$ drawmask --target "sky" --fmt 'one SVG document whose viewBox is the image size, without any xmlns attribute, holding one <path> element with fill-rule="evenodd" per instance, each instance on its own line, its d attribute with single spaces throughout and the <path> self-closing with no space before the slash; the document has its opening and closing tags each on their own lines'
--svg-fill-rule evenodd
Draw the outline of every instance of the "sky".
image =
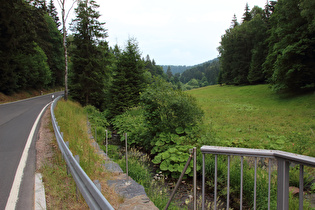
<svg viewBox="0 0 315 210">
<path fill-rule="evenodd" d="M 123 50 L 129 38 L 136 38 L 143 57 L 150 56 L 151 60 L 154 59 L 157 65 L 185 65 L 187 66 L 199 64 L 218 57 L 217 47 L 220 45 L 221 37 L 230 26 L 234 13 L 237 17 L 239 23 L 243 15 L 246 3 L 248 3 L 250 10 L 256 5 L 264 9 L 267 0 L 165 0 L 113 0 L 109 1 L 103 0 L 95 0 L 101 6 L 97 9 L 101 15 L 98 21 L 107 23 L 103 26 L 107 29 L 109 45 L 113 46 L 117 43 Z M 75 16 L 73 11 L 69 14 L 68 23 Z M 58 10 L 61 10 L 56 0 L 55 5 Z M 71 0 L 66 1 L 71 2 Z"/>
</svg>

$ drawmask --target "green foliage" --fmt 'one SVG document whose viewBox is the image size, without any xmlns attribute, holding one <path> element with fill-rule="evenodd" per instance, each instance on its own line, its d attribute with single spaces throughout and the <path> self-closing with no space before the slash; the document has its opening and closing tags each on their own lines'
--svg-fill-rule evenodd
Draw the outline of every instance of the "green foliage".
<svg viewBox="0 0 315 210">
<path fill-rule="evenodd" d="M 122 114 L 117 116 L 111 121 L 113 125 L 114 129 L 118 129 L 118 133 L 121 137 L 121 141 L 125 141 L 124 133 L 127 133 L 128 143 L 128 145 L 137 145 L 138 147 L 142 147 L 147 150 L 148 148 L 147 144 L 151 144 L 150 143 L 145 137 L 148 131 L 146 126 L 144 114 L 144 110 L 139 107 L 137 107 L 127 111 Z"/>
<path fill-rule="evenodd" d="M 144 89 L 146 85 L 146 81 L 144 79 L 145 68 L 144 67 L 144 63 L 141 59 L 141 56 L 137 41 L 134 39 L 128 39 L 126 47 L 123 52 L 117 53 L 117 58 L 116 67 L 114 72 L 112 84 L 110 88 L 110 102 L 108 105 L 111 115 L 111 117 L 121 114 L 128 109 L 138 105 L 140 101 L 140 94 Z"/>
<path fill-rule="evenodd" d="M 299 2 L 292 0 L 280 0 L 279 2 L 271 1 L 266 5 L 264 10 L 256 6 L 249 12 L 249 8 L 247 4 L 246 6 L 242 24 L 233 24 L 221 38 L 221 45 L 219 48 L 221 68 L 220 73 L 220 84 L 224 83 L 236 85 L 256 84 L 269 82 L 275 91 L 286 90 L 314 89 L 315 85 L 315 75 L 313 69 L 315 64 L 314 53 L 314 39 L 312 38 L 314 33 L 314 12 L 311 12 L 315 5 L 308 0 L 303 0 Z"/>
<path fill-rule="evenodd" d="M 164 182 L 165 176 L 159 173 L 155 180 L 152 177 L 153 174 L 150 168 L 151 160 L 148 155 L 146 155 L 133 148 L 132 147 L 128 153 L 128 175 L 138 183 L 144 187 L 146 193 L 150 199 L 159 209 L 164 209 L 169 199 L 169 190 L 167 186 Z M 121 156 L 120 150 L 116 147 L 112 146 L 111 145 L 109 154 L 112 159 L 119 164 L 123 171 L 126 171 L 126 166 L 125 157 Z M 183 209 L 178 207 L 177 208 L 177 203 L 173 201 L 169 207 L 169 209 Z"/>
<path fill-rule="evenodd" d="M 57 74 L 58 69 L 52 67 L 59 64 L 54 63 L 54 59 L 63 55 L 54 52 L 60 52 L 60 45 L 56 44 L 53 40 L 60 35 L 55 25 L 53 27 L 50 23 L 46 13 L 41 7 L 34 7 L 23 1 L 19 1 L 13 2 L 9 1 L 3 3 L 0 9 L 1 16 L 6 18 L 0 18 L 1 35 L 0 33 L 0 57 L 1 67 L 0 75 L 1 79 L 0 84 L 0 91 L 8 94 L 22 89 L 39 88 L 37 89 L 44 88 L 54 85 L 55 81 L 59 80 Z M 50 32 L 57 30 L 55 34 Z"/>
<path fill-rule="evenodd" d="M 73 66 L 70 81 L 71 94 L 73 98 L 81 103 L 81 104 L 86 105 L 90 104 L 95 106 L 100 109 L 102 109 L 104 105 L 106 89 L 108 86 L 106 85 L 109 78 L 109 57 L 110 57 L 108 45 L 103 39 L 107 37 L 106 31 L 103 27 L 104 23 L 100 23 L 97 19 L 101 16 L 95 9 L 99 7 L 93 0 L 80 1 L 76 9 L 76 18 L 73 22 L 74 27 L 73 29 L 75 33 L 74 36 L 73 43 L 75 47 L 71 53 Z"/>
<path fill-rule="evenodd" d="M 182 146 L 175 146 L 171 147 L 167 150 L 158 154 L 152 161 L 155 164 L 160 164 L 160 170 L 164 172 L 163 174 L 167 174 L 165 175 L 171 174 L 173 178 L 178 178 L 179 176 L 182 172 L 187 161 L 189 157 L 189 153 L 188 152 L 192 147 L 189 145 L 186 145 Z M 185 173 L 189 176 L 193 176 L 193 166 L 192 162 L 191 162 L 187 169 Z M 201 167 L 198 164 L 198 168 L 197 170 L 199 171 Z"/>
<path fill-rule="evenodd" d="M 33 48 L 32 53 L 28 54 L 20 54 L 16 55 L 16 59 L 17 67 L 20 71 L 19 78 L 19 83 L 21 84 L 25 84 L 21 87 L 28 88 L 28 87 L 41 88 L 48 87 L 48 83 L 49 85 L 51 81 L 51 72 L 48 65 L 47 61 L 47 57 L 43 50 L 39 47 L 37 43 L 33 42 L 32 46 Z"/>
<path fill-rule="evenodd" d="M 269 40 L 269 51 L 268 56 L 264 64 L 264 69 L 270 76 L 270 82 L 275 90 L 285 90 L 283 89 L 297 90 L 304 87 L 313 88 L 315 75 L 313 70 L 314 64 L 314 41 L 312 38 L 313 31 L 309 30 L 312 23 L 304 16 L 305 12 L 299 5 L 309 4 L 307 0 L 299 2 L 293 1 L 285 1 L 279 0 L 275 8 L 275 11 L 270 19 L 271 27 Z"/>
</svg>

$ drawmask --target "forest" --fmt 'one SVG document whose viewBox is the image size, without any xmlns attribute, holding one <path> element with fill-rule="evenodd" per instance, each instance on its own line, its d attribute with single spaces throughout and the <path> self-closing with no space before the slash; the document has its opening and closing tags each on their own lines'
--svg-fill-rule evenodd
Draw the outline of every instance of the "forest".
<svg viewBox="0 0 315 210">
<path fill-rule="evenodd" d="M 0 79 L 0 91 L 6 94 L 10 94 L 17 91 L 28 89 L 40 89 L 49 87 L 62 86 L 64 82 L 64 58 L 62 41 L 62 37 L 58 28 L 60 24 L 55 7 L 52 0 L 47 5 L 45 1 L 17 1 L 2 1 L 0 11 L 1 16 L 0 21 L 0 60 L 1 64 Z"/>
<path fill-rule="evenodd" d="M 269 4 L 263 9 L 256 6 L 250 10 L 247 4 L 240 24 L 235 15 L 232 21 L 231 26 L 221 38 L 220 46 L 218 48 L 221 66 L 218 83 L 222 84 L 245 85 L 252 84 L 269 83 L 274 90 L 279 91 L 283 90 L 292 91 L 298 91 L 310 89 L 314 89 L 315 85 L 315 73 L 314 69 L 315 63 L 315 41 L 314 37 L 315 29 L 315 2 L 311 0 L 293 1 L 295 0 L 280 0 L 276 1 L 269 1 Z"/>
</svg>

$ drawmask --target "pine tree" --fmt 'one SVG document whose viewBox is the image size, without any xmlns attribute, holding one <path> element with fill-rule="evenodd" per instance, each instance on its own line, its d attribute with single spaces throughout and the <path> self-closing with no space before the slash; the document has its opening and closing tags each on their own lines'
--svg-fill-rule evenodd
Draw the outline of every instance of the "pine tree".
<svg viewBox="0 0 315 210">
<path fill-rule="evenodd" d="M 172 77 L 173 75 L 170 67 L 169 65 L 166 72 L 167 76 L 169 82 Z"/>
<path fill-rule="evenodd" d="M 73 20 L 72 25 L 75 27 L 71 29 L 75 32 L 73 42 L 75 47 L 72 53 L 72 61 L 73 65 L 70 88 L 71 87 L 72 96 L 83 105 L 90 104 L 102 109 L 105 95 L 104 97 L 107 76 L 109 71 L 107 67 L 108 58 L 106 53 L 103 53 L 109 51 L 107 43 L 103 39 L 107 37 L 106 31 L 102 26 L 106 23 L 101 23 L 97 20 L 101 15 L 95 10 L 99 7 L 94 0 L 85 0 L 80 2 L 75 10 L 76 12 L 76 19 Z"/>
<path fill-rule="evenodd" d="M 243 16 L 242 20 L 243 18 L 243 22 L 246 22 L 251 20 L 252 18 L 249 7 L 248 3 L 246 3 L 244 15 L 243 13 Z"/>
<path fill-rule="evenodd" d="M 112 117 L 113 117 L 122 113 L 127 109 L 136 106 L 140 101 L 140 94 L 144 89 L 146 85 L 144 78 L 144 71 L 145 73 L 144 63 L 141 58 L 141 54 L 140 54 L 137 41 L 134 39 L 128 39 L 126 47 L 118 56 L 117 67 L 114 73 L 113 80 L 111 88 L 111 104 L 109 105 L 109 109 Z"/>
<path fill-rule="evenodd" d="M 61 24 L 59 20 L 58 13 L 56 7 L 54 5 L 53 0 L 50 0 L 47 10 L 48 10 L 48 14 L 52 17 L 57 27 L 58 28 L 59 28 Z"/>
<path fill-rule="evenodd" d="M 234 14 L 231 24 L 231 26 L 229 27 L 234 28 L 240 24 L 238 23 L 236 15 Z"/>
</svg>

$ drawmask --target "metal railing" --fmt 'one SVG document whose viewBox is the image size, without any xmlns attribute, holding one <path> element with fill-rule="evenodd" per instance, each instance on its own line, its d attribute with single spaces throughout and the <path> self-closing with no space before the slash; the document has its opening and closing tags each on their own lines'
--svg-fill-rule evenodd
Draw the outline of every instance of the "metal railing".
<svg viewBox="0 0 315 210">
<path fill-rule="evenodd" d="M 56 137 L 59 148 L 73 177 L 75 181 L 77 186 L 88 205 L 90 209 L 111 209 L 109 210 L 115 209 L 111 205 L 102 194 L 95 184 L 91 180 L 80 166 L 78 162 L 76 161 L 68 147 L 64 142 L 62 134 L 60 133 L 60 129 L 57 124 L 56 119 L 54 115 L 54 109 L 57 103 L 61 96 L 60 96 L 54 100 L 51 106 L 51 114 L 52 122 Z"/>
<path fill-rule="evenodd" d="M 300 187 L 299 194 L 299 209 L 302 210 L 303 206 L 304 166 L 315 167 L 315 158 L 276 150 L 262 150 L 256 149 L 234 148 L 228 147 L 206 146 L 202 146 L 201 149 L 203 162 L 202 181 L 202 209 L 205 209 L 205 154 L 213 154 L 215 159 L 214 184 L 214 209 L 218 208 L 217 207 L 217 181 L 218 155 L 227 155 L 227 201 L 226 199 L 227 208 L 225 209 L 229 209 L 230 183 L 230 156 L 240 156 L 241 165 L 240 186 L 240 209 L 242 209 L 243 201 L 243 175 L 244 157 L 253 157 L 254 159 L 255 174 L 254 175 L 254 196 L 253 209 L 256 209 L 257 167 L 257 158 L 269 158 L 268 167 L 268 209 L 270 209 L 270 203 L 271 171 L 271 165 L 270 160 L 275 159 L 277 163 L 277 210 L 285 210 L 289 209 L 289 168 L 290 162 L 300 165 L 299 182 Z"/>
</svg>

